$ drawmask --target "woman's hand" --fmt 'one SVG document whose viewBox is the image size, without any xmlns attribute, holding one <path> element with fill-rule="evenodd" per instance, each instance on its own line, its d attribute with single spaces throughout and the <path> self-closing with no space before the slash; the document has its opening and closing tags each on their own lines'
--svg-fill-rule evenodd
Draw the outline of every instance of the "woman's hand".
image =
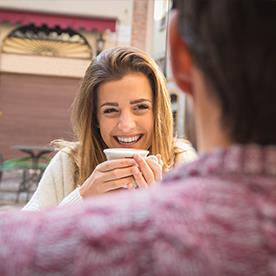
<svg viewBox="0 0 276 276">
<path fill-rule="evenodd" d="M 100 194 L 117 189 L 126 187 L 131 188 L 135 186 L 135 182 L 133 176 L 133 170 L 137 165 L 136 160 L 132 159 L 123 158 L 123 159 L 112 160 L 106 161 L 98 165 L 92 173 L 80 187 L 80 194 L 82 197 L 86 197 Z"/>
<path fill-rule="evenodd" d="M 132 170 L 134 179 L 138 187 L 143 188 L 147 187 L 153 184 L 162 180 L 162 174 L 163 162 L 160 154 L 155 155 L 151 155 L 149 156 L 145 159 L 138 155 L 135 155 L 134 158 L 138 165 L 138 167 L 133 167 Z"/>
</svg>

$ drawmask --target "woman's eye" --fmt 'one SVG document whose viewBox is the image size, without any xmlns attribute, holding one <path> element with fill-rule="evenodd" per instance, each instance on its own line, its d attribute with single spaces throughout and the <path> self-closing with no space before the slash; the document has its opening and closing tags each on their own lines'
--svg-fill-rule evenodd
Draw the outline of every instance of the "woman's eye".
<svg viewBox="0 0 276 276">
<path fill-rule="evenodd" d="M 118 111 L 114 108 L 110 108 L 106 109 L 102 112 L 105 114 L 109 114 L 117 112 Z"/>
<path fill-rule="evenodd" d="M 149 106 L 146 104 L 140 104 L 136 106 L 135 105 L 135 110 L 144 110 L 149 109 Z"/>
</svg>

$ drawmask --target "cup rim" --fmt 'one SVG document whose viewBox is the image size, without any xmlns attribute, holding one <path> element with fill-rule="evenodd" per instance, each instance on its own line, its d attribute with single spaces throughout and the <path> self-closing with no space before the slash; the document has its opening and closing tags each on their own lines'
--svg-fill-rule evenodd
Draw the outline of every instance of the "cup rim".
<svg viewBox="0 0 276 276">
<path fill-rule="evenodd" d="M 147 153 L 148 155 L 149 151 L 147 150 L 140 149 L 124 148 L 108 148 L 103 150 L 105 154 L 106 153 L 121 153 L 122 151 L 125 152 L 130 153 L 134 152 L 138 154 L 140 153 L 141 154 L 145 154 Z"/>
<path fill-rule="evenodd" d="M 137 154 L 145 158 L 149 153 L 149 151 L 148 150 L 123 148 L 110 148 L 104 150 L 104 153 L 108 161 L 109 160 L 124 158 L 131 158 L 136 154 Z"/>
</svg>

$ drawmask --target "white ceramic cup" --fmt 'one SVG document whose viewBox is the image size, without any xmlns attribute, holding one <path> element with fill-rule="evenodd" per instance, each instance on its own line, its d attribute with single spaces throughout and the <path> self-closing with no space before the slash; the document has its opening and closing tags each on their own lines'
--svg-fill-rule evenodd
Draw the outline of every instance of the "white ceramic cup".
<svg viewBox="0 0 276 276">
<path fill-rule="evenodd" d="M 136 154 L 138 154 L 143 157 L 144 157 L 145 159 L 149 152 L 148 150 L 144 150 L 127 148 L 107 148 L 109 149 L 105 149 L 104 152 L 106 156 L 107 160 L 111 160 L 123 158 L 130 158 L 134 156 Z"/>
</svg>

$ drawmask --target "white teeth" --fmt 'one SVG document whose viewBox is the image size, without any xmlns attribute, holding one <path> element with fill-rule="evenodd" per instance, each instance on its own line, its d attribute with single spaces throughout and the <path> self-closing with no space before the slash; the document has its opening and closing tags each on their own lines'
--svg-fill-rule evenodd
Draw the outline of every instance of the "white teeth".
<svg viewBox="0 0 276 276">
<path fill-rule="evenodd" d="M 140 137 L 140 135 L 135 135 L 137 136 L 129 137 L 121 137 L 117 136 L 118 141 L 121 143 L 132 143 L 137 141 Z"/>
</svg>

